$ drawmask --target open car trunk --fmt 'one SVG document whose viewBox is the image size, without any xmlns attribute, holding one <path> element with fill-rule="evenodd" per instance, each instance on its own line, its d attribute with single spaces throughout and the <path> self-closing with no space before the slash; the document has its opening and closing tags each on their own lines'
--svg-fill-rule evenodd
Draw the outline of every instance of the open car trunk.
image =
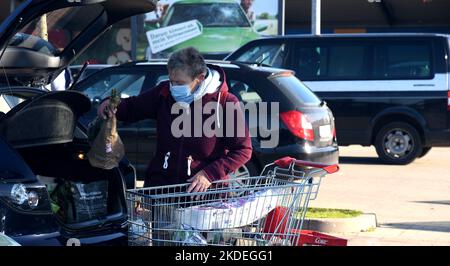
<svg viewBox="0 0 450 266">
<path fill-rule="evenodd" d="M 10 83 L 4 80 L 3 74 L 7 74 L 12 82 L 21 85 L 39 86 L 48 84 L 52 81 L 96 40 L 116 23 L 127 18 L 155 10 L 157 0 L 67 0 L 27 0 L 15 9 L 13 13 L 0 24 L 0 66 L 2 70 L 0 82 Z"/>
<path fill-rule="evenodd" d="M 86 154 L 89 148 L 88 143 L 80 143 L 73 142 L 69 143 L 45 145 L 17 149 L 40 181 L 46 185 L 49 193 L 52 205 L 52 210 L 61 223 L 72 229 L 79 229 L 88 228 L 126 218 L 127 213 L 124 192 L 125 189 L 120 171 L 116 168 L 109 170 L 104 170 L 90 166 L 88 160 L 83 158 L 80 154 Z"/>
<path fill-rule="evenodd" d="M 92 167 L 85 156 L 90 148 L 86 135 L 77 122 L 80 116 L 91 108 L 89 98 L 80 93 L 72 91 L 63 91 L 42 94 L 20 103 L 3 116 L 0 120 L 0 133 L 7 142 L 16 149 L 33 172 L 47 187 L 51 201 L 52 209 L 59 221 L 69 229 L 82 229 L 94 227 L 126 219 L 125 187 L 120 170 L 116 167 L 111 170 L 105 170 Z"/>
</svg>

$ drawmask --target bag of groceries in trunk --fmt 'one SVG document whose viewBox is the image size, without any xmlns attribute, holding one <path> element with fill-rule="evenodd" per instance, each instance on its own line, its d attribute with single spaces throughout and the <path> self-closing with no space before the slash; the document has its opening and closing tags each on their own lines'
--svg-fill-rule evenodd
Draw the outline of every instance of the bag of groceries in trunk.
<svg viewBox="0 0 450 266">
<path fill-rule="evenodd" d="M 104 180 L 96 181 L 87 183 L 70 181 L 58 180 L 58 184 L 51 194 L 51 199 L 52 209 L 63 222 L 70 224 L 83 222 L 99 218 L 108 214 L 108 181 Z"/>
<path fill-rule="evenodd" d="M 117 132 L 117 121 L 114 115 L 112 117 L 108 117 L 105 119 L 101 117 L 97 117 L 94 121 L 89 124 L 88 131 L 88 136 L 91 147 L 90 151 L 87 154 L 90 164 L 94 167 L 109 170 L 117 167 L 124 156 L 125 152 L 124 146 Z M 117 93 L 116 89 L 112 89 L 108 110 L 115 110 L 120 102 L 120 97 Z"/>
</svg>

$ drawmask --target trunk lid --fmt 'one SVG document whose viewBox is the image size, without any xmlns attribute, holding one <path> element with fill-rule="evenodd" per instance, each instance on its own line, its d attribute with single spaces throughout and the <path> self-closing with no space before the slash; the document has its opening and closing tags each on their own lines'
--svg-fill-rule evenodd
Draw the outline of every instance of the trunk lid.
<svg viewBox="0 0 450 266">
<path fill-rule="evenodd" d="M 6 73 L 21 81 L 21 83 L 48 84 L 79 55 L 115 23 L 126 18 L 142 13 L 154 11 L 157 0 L 69 0 L 65 1 L 57 0 L 28 0 L 16 9 L 0 26 L 0 67 L 4 68 Z"/>
<path fill-rule="evenodd" d="M 320 107 L 300 108 L 300 111 L 305 115 L 307 120 L 312 124 L 314 135 L 314 139 L 313 144 L 317 147 L 325 147 L 333 145 L 335 137 L 333 132 L 335 132 L 334 118 L 329 108 L 325 105 Z"/>
</svg>

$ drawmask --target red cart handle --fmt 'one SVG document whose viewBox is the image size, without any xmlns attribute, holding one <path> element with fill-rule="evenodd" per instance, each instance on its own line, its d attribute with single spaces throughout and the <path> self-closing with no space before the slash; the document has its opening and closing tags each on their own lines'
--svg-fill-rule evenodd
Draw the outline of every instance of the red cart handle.
<svg viewBox="0 0 450 266">
<path fill-rule="evenodd" d="M 274 162 L 277 166 L 285 168 L 289 166 L 292 162 L 294 162 L 296 166 L 304 166 L 318 168 L 325 170 L 327 173 L 331 174 L 339 171 L 339 166 L 336 164 L 331 165 L 325 164 L 316 163 L 307 161 L 299 160 L 296 159 L 288 156 L 287 156 L 274 161 Z"/>
</svg>

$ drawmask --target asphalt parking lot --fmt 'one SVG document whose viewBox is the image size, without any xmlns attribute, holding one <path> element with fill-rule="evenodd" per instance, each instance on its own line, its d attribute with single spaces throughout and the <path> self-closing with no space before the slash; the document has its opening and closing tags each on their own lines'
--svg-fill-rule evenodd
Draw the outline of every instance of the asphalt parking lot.
<svg viewBox="0 0 450 266">
<path fill-rule="evenodd" d="M 367 213 L 373 213 L 377 215 L 378 228 L 371 232 L 367 232 L 344 235 L 349 241 L 349 245 L 450 245 L 450 148 L 433 148 L 428 155 L 406 166 L 383 165 L 379 162 L 374 147 L 349 146 L 340 148 L 340 172 L 329 176 L 323 180 L 317 200 L 311 202 L 310 206 L 317 207 L 357 209 Z"/>
<path fill-rule="evenodd" d="M 379 163 L 374 147 L 349 146 L 351 147 L 340 147 L 340 172 L 327 176 L 322 182 L 317 200 L 310 202 L 310 207 L 340 208 L 360 210 L 366 213 L 376 213 L 378 226 L 374 231 L 366 232 L 339 234 L 331 234 L 349 239 L 348 245 L 450 245 L 450 148 L 433 148 L 425 157 L 418 159 L 411 164 L 406 166 L 386 165 Z M 138 186 L 142 186 L 143 182 L 139 182 Z"/>
</svg>

